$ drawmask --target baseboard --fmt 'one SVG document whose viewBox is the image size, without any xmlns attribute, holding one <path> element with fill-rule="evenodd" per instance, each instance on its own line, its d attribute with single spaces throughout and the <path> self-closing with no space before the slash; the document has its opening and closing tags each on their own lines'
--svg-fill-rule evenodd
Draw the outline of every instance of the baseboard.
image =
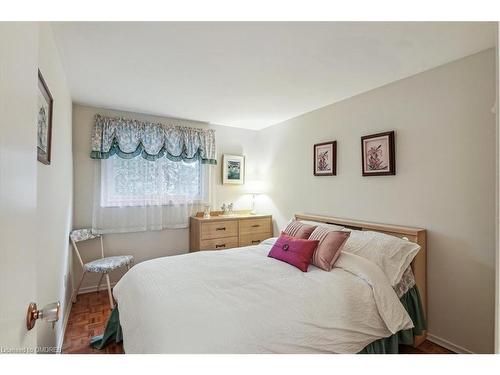
<svg viewBox="0 0 500 375">
<path fill-rule="evenodd" d="M 94 286 L 82 287 L 81 287 L 78 293 L 78 295 L 83 294 L 94 292 L 96 292 L 97 288 L 97 285 Z M 107 288 L 106 284 L 101 284 L 100 289 L 98 290 L 102 291 L 103 290 L 107 290 Z M 118 283 L 116 282 L 111 282 L 110 284 L 112 288 Z M 74 295 L 74 292 L 73 291 L 72 296 Z"/>
<path fill-rule="evenodd" d="M 460 354 L 473 354 L 475 353 L 465 348 L 450 342 L 450 341 L 440 338 L 434 335 L 428 333 L 427 336 L 427 340 L 432 342 L 445 348 L 453 352 Z"/>
<path fill-rule="evenodd" d="M 63 319 L 61 328 L 61 335 L 57 343 L 57 353 L 62 353 L 62 346 L 63 348 L 65 334 L 72 306 L 72 299 L 68 300 L 65 307 L 66 309 Z"/>
</svg>

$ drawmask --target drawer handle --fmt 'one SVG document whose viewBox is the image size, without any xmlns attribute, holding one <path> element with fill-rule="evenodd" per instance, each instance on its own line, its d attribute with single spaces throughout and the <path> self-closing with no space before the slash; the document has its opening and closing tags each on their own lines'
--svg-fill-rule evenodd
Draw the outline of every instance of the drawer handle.
<svg viewBox="0 0 500 375">
<path fill-rule="evenodd" d="M 220 227 L 216 228 L 217 231 L 221 231 L 224 230 L 225 232 L 226 228 L 227 227 Z"/>
<path fill-rule="evenodd" d="M 251 241 L 253 245 L 255 243 L 260 243 L 260 240 L 253 240 Z"/>
<path fill-rule="evenodd" d="M 259 227 L 261 226 L 259 224 L 255 224 L 251 226 L 254 228 Z"/>
<path fill-rule="evenodd" d="M 219 248 L 225 248 L 226 246 L 226 244 L 221 244 L 217 245 L 216 243 L 216 249 Z"/>
</svg>

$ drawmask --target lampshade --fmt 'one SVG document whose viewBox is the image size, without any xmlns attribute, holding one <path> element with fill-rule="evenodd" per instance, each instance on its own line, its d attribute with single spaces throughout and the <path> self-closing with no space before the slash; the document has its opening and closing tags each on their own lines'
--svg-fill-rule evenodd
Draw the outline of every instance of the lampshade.
<svg viewBox="0 0 500 375">
<path fill-rule="evenodd" d="M 247 182 L 245 185 L 245 189 L 246 193 L 251 194 L 262 194 L 266 192 L 266 184 L 264 181 L 260 180 L 252 180 Z"/>
</svg>

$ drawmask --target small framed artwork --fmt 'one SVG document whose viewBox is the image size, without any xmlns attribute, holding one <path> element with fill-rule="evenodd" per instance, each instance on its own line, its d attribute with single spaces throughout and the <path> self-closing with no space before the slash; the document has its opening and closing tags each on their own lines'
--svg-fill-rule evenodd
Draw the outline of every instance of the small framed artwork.
<svg viewBox="0 0 500 375">
<path fill-rule="evenodd" d="M 313 174 L 316 176 L 332 176 L 336 175 L 336 141 L 331 141 L 329 142 L 320 143 L 314 145 L 313 152 Z"/>
<path fill-rule="evenodd" d="M 394 131 L 390 131 L 361 137 L 362 165 L 362 176 L 371 176 L 394 175 L 396 174 L 395 154 L 395 135 Z"/>
<path fill-rule="evenodd" d="M 44 164 L 49 165 L 51 160 L 51 143 L 52 123 L 53 99 L 51 94 L 40 70 L 38 70 L 38 81 L 37 104 L 37 160 Z"/>
<path fill-rule="evenodd" d="M 223 184 L 244 184 L 245 166 L 245 161 L 244 156 L 233 155 L 223 154 Z"/>
</svg>

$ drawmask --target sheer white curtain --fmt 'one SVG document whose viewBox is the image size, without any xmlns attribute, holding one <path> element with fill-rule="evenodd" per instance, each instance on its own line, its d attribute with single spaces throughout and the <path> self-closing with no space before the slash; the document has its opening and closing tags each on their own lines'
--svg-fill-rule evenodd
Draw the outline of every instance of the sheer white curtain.
<svg viewBox="0 0 500 375">
<path fill-rule="evenodd" d="M 150 161 L 140 157 L 124 159 L 114 155 L 106 159 L 96 160 L 93 215 L 93 230 L 97 233 L 118 233 L 180 228 L 187 228 L 189 224 L 189 216 L 199 211 L 203 211 L 204 205 L 213 203 L 213 196 L 214 174 L 209 164 L 202 164 L 199 160 L 192 162 L 172 161 L 165 157 Z"/>
</svg>

